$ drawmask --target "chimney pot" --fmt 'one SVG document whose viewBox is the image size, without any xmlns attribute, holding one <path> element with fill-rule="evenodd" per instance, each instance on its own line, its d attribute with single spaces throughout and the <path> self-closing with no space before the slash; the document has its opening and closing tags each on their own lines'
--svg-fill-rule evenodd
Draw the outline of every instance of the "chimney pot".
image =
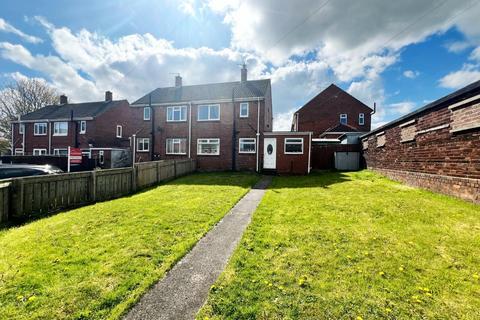
<svg viewBox="0 0 480 320">
<path fill-rule="evenodd" d="M 60 104 L 68 104 L 68 97 L 66 95 L 62 94 L 60 97 Z"/>
<path fill-rule="evenodd" d="M 243 82 L 247 81 L 247 70 L 245 62 L 242 66 L 241 73 L 241 81 Z"/>
<path fill-rule="evenodd" d="M 112 101 L 113 99 L 113 95 L 111 91 L 106 91 L 105 94 L 105 101 Z"/>
<path fill-rule="evenodd" d="M 175 78 L 175 87 L 181 87 L 182 85 L 182 77 L 180 75 L 176 75 Z"/>
</svg>

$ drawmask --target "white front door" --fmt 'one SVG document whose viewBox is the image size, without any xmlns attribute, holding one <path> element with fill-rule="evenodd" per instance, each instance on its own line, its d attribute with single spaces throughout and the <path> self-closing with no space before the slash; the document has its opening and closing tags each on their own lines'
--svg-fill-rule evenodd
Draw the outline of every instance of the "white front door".
<svg viewBox="0 0 480 320">
<path fill-rule="evenodd" d="M 276 169 L 276 138 L 264 138 L 264 155 L 263 168 L 266 169 Z"/>
</svg>

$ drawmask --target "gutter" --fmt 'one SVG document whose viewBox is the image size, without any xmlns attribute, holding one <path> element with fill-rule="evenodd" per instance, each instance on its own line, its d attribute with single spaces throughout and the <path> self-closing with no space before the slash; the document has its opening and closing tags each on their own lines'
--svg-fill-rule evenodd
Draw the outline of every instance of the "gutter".
<svg viewBox="0 0 480 320">
<path fill-rule="evenodd" d="M 211 100 L 202 100 L 180 101 L 175 101 L 160 103 L 152 103 L 151 106 L 169 106 L 184 105 L 189 103 L 198 104 L 220 103 L 227 103 L 232 102 L 232 99 L 213 99 Z M 243 102 L 254 101 L 258 99 L 263 100 L 266 98 L 264 97 L 250 97 L 246 98 L 236 98 L 235 101 L 238 102 Z M 142 107 L 149 106 L 149 104 L 147 103 L 139 103 L 137 104 L 130 104 L 131 107 Z"/>
<path fill-rule="evenodd" d="M 258 99 L 257 102 L 257 123 L 256 142 L 256 172 L 259 172 L 259 155 L 260 129 L 260 99 Z"/>
</svg>

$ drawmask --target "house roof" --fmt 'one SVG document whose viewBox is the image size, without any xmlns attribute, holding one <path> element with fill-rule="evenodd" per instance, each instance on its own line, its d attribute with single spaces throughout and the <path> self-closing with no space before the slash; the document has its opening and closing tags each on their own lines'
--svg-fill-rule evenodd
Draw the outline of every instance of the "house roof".
<svg viewBox="0 0 480 320">
<path fill-rule="evenodd" d="M 469 98 L 479 93 L 480 89 L 480 80 L 471 84 L 437 100 L 426 105 L 414 111 L 409 113 L 386 124 L 377 128 L 360 137 L 363 138 L 382 131 L 396 125 L 401 122 L 411 119 L 420 114 L 436 108 L 441 108 L 446 106 Z"/>
<path fill-rule="evenodd" d="M 300 108 L 294 113 L 299 113 L 302 109 L 307 108 L 313 103 L 316 107 L 328 107 L 332 102 L 336 98 L 340 95 L 347 99 L 357 103 L 370 111 L 374 111 L 364 103 L 348 93 L 334 84 L 333 83 L 318 94 Z"/>
<path fill-rule="evenodd" d="M 242 81 L 207 84 L 183 86 L 179 87 L 172 87 L 158 88 L 147 94 L 130 105 L 144 106 L 149 104 L 151 94 L 151 104 L 162 104 L 197 101 L 231 100 L 232 98 L 239 99 L 254 98 L 266 96 L 270 87 L 270 79 L 254 80 L 240 82 Z"/>
<path fill-rule="evenodd" d="M 347 124 L 342 124 L 340 123 L 324 131 L 324 133 L 334 132 L 334 133 L 353 132 L 360 132 L 360 131 L 353 127 Z"/>
<path fill-rule="evenodd" d="M 116 101 L 102 101 L 98 102 L 76 103 L 71 103 L 59 105 L 48 105 L 38 110 L 21 116 L 20 121 L 41 120 L 70 119 L 72 110 L 74 118 L 93 118 L 112 108 L 116 107 L 128 101 L 126 100 L 118 100 Z"/>
</svg>

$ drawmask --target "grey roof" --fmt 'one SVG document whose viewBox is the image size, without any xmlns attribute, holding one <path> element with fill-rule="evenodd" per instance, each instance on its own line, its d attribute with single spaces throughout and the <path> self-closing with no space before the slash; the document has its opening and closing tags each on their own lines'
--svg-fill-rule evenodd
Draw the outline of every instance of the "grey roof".
<svg viewBox="0 0 480 320">
<path fill-rule="evenodd" d="M 51 120 L 60 119 L 70 119 L 72 109 L 74 118 L 87 118 L 91 117 L 94 118 L 102 113 L 123 103 L 129 103 L 125 100 L 118 100 L 116 101 L 102 101 L 98 102 L 76 103 L 71 103 L 60 105 L 48 105 L 38 110 L 21 116 L 21 120 L 42 120 L 47 119 Z"/>
<path fill-rule="evenodd" d="M 361 137 L 362 138 L 369 136 L 375 133 L 380 132 L 401 122 L 409 119 L 414 117 L 419 114 L 431 110 L 429 109 L 441 108 L 459 101 L 467 99 L 479 93 L 480 91 L 480 80 L 471 84 L 437 100 L 426 105 L 414 111 L 392 121 L 369 132 Z"/>
<path fill-rule="evenodd" d="M 209 84 L 193 85 L 177 87 L 172 87 L 158 88 L 149 93 L 132 103 L 132 105 L 142 105 L 149 104 L 149 96 L 151 95 L 152 104 L 158 104 L 197 101 L 222 100 L 229 100 L 233 98 L 237 99 L 248 98 L 265 97 L 270 87 L 270 79 L 253 80 L 242 82 L 229 82 Z"/>
</svg>

